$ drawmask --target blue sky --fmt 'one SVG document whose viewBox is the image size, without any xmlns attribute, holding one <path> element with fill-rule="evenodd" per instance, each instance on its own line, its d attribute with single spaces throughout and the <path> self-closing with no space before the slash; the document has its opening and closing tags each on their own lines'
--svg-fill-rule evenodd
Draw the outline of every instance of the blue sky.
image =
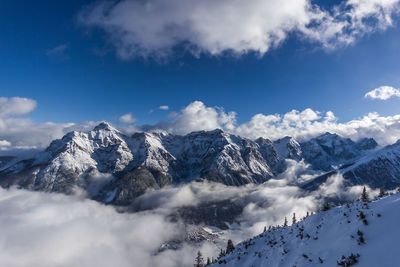
<svg viewBox="0 0 400 267">
<path fill-rule="evenodd" d="M 325 49 L 322 44 L 290 31 L 281 42 L 261 55 L 250 49 L 243 53 L 213 52 L 192 53 L 184 49 L 185 44 L 176 44 L 166 58 L 161 59 L 148 56 L 135 55 L 123 58 L 119 55 L 112 36 L 101 26 L 93 26 L 88 22 L 82 23 L 79 18 L 83 11 L 101 2 L 85 1 L 5 1 L 0 4 L 0 25 L 2 36 L 0 43 L 0 97 L 25 97 L 37 100 L 38 106 L 28 117 L 38 122 L 50 121 L 54 123 L 108 120 L 115 123 L 122 114 L 132 113 L 138 124 L 153 124 L 161 120 L 167 120 L 170 111 L 179 111 L 193 101 L 198 100 L 212 107 L 217 106 L 237 113 L 237 123 L 247 122 L 255 114 L 283 114 L 293 109 L 302 110 L 309 108 L 323 112 L 332 110 L 341 122 L 361 117 L 374 110 L 383 116 L 400 114 L 399 97 L 383 101 L 363 98 L 366 92 L 383 85 L 400 87 L 400 44 L 400 31 L 397 13 L 392 14 L 393 24 L 383 29 L 376 29 L 356 37 L 355 41 L 348 45 L 338 45 L 331 49 Z M 157 109 L 162 105 L 169 105 L 169 111 Z M 206 48 L 204 40 L 198 43 Z M 329 9 L 328 5 L 320 7 Z"/>
</svg>

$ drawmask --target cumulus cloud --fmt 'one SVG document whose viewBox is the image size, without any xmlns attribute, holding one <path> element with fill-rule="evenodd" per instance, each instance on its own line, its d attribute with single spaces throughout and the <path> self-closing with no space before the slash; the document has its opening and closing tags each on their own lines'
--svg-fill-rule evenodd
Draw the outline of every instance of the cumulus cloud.
<svg viewBox="0 0 400 267">
<path fill-rule="evenodd" d="M 378 113 L 372 112 L 360 118 L 346 122 L 340 123 L 331 111 L 321 114 L 320 112 L 307 110 L 301 111 L 295 110 L 283 115 L 276 114 L 272 115 L 257 114 L 251 118 L 249 122 L 246 122 L 234 128 L 233 133 L 251 138 L 256 138 L 260 136 L 273 139 L 277 139 L 288 135 L 296 138 L 300 140 L 305 140 L 316 136 L 326 132 L 336 133 L 342 136 L 356 140 L 366 137 L 371 137 L 376 139 L 379 144 L 383 145 L 392 144 L 400 138 L 400 115 L 388 116 L 380 116 Z M 297 117 L 297 120 L 291 120 L 293 116 Z"/>
<path fill-rule="evenodd" d="M 333 111 L 321 112 L 308 108 L 302 111 L 293 110 L 283 114 L 256 114 L 248 121 L 238 124 L 236 119 L 237 115 L 234 111 L 226 111 L 220 107 L 210 107 L 199 101 L 194 101 L 179 111 L 169 116 L 169 121 L 161 121 L 153 125 L 137 125 L 134 117 L 130 113 L 120 116 L 119 121 L 124 124 L 118 128 L 123 132 L 129 134 L 140 131 L 154 131 L 161 130 L 176 134 L 186 134 L 193 131 L 221 129 L 231 133 L 252 139 L 263 137 L 275 140 L 287 136 L 291 136 L 303 141 L 326 132 L 331 132 L 356 140 L 366 137 L 372 137 L 381 145 L 392 144 L 400 138 L 400 114 L 391 116 L 381 116 L 377 113 L 373 112 L 367 114 L 362 117 L 346 122 L 339 122 Z M 53 140 L 62 137 L 65 133 L 75 130 L 89 131 L 98 123 L 93 121 L 77 123 L 38 123 L 25 116 L 32 112 L 36 106 L 36 101 L 24 98 L 0 98 L 0 140 L 5 140 L 9 143 L 3 143 L 0 154 L 20 154 L 30 149 L 32 153 L 38 149 L 43 149 Z"/>
<path fill-rule="evenodd" d="M 160 108 L 158 109 L 163 110 L 169 110 L 169 106 L 165 105 L 162 105 L 158 107 Z"/>
<path fill-rule="evenodd" d="M 26 98 L 16 97 L 8 98 L 4 97 L 0 97 L 0 117 L 3 117 L 13 115 L 23 115 L 27 114 L 31 112 L 36 108 L 37 104 L 35 100 Z"/>
<path fill-rule="evenodd" d="M 317 136 L 326 132 L 336 133 L 342 136 L 357 140 L 366 137 L 372 137 L 381 145 L 391 144 L 397 141 L 400 137 L 400 115 L 386 116 L 381 116 L 377 113 L 373 112 L 367 114 L 362 117 L 346 122 L 339 122 L 338 119 L 332 111 L 322 112 L 313 110 L 309 108 L 302 111 L 294 110 L 290 111 L 285 114 L 256 114 L 249 121 L 238 124 L 236 120 L 237 113 L 232 111 L 226 112 L 223 108 L 217 107 L 208 107 L 202 102 L 198 101 L 194 101 L 172 116 L 170 121 L 163 121 L 153 125 L 144 125 L 142 126 L 132 125 L 129 131 L 149 131 L 162 130 L 176 134 L 186 134 L 192 131 L 222 129 L 228 132 L 252 139 L 260 137 L 268 138 L 274 140 L 287 136 L 291 136 L 301 141 Z"/>
<path fill-rule="evenodd" d="M 120 115 L 119 121 L 122 123 L 135 123 L 136 120 L 131 113 L 127 113 L 129 114 L 125 114 L 121 116 Z"/>
<path fill-rule="evenodd" d="M 386 100 L 393 97 L 400 97 L 400 90 L 392 87 L 390 86 L 382 86 L 372 90 L 365 94 L 365 98 L 378 99 L 382 100 Z"/>
<path fill-rule="evenodd" d="M 399 0 L 344 0 L 332 7 L 326 9 L 308 0 L 289 0 L 285 1 L 273 0 L 266 1 L 260 0 L 241 1 L 237 0 L 222 0 L 218 1 L 208 0 L 199 1 L 195 0 L 154 0 L 148 1 L 124 0 L 122 1 L 101 1 L 83 9 L 78 18 L 80 22 L 88 27 L 95 27 L 103 29 L 116 49 L 118 56 L 123 59 L 154 56 L 160 58 L 169 56 L 177 46 L 181 47 L 195 55 L 202 53 L 218 55 L 227 51 L 239 54 L 255 51 L 261 55 L 282 43 L 290 33 L 297 33 L 301 38 L 320 43 L 324 48 L 331 49 L 341 46 L 352 44 L 357 38 L 377 30 L 383 30 L 393 24 L 393 15 L 400 10 Z"/>
<path fill-rule="evenodd" d="M 194 101 L 184 108 L 178 113 L 176 113 L 171 122 L 160 122 L 155 125 L 145 125 L 141 128 L 144 130 L 154 130 L 159 129 L 178 134 L 185 134 L 193 131 L 206 130 L 213 130 L 217 128 L 226 129 L 232 129 L 234 128 L 236 113 L 232 112 L 226 113 L 222 108 L 218 107 L 207 107 L 203 102 L 199 101 Z"/>
<path fill-rule="evenodd" d="M 36 108 L 37 104 L 35 100 L 27 98 L 15 97 L 12 98 L 0 97 L 0 136 L 1 144 L 0 155 L 4 154 L 9 155 L 22 155 L 27 153 L 30 155 L 45 147 L 53 140 L 61 137 L 66 133 L 73 130 L 90 130 L 96 123 L 94 122 L 70 123 L 53 123 L 49 122 L 43 123 L 38 123 L 24 116 L 29 114 Z"/>
</svg>

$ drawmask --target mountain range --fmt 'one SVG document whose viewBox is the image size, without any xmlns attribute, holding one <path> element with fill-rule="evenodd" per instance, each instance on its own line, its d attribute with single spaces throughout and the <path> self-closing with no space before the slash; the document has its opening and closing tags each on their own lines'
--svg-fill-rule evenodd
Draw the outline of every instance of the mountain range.
<svg viewBox="0 0 400 267">
<path fill-rule="evenodd" d="M 400 142 L 380 149 L 374 139 L 366 138 L 356 141 L 335 134 L 327 133 L 301 143 L 290 136 L 274 141 L 264 138 L 252 140 L 231 134 L 218 129 L 211 131 L 196 131 L 183 136 L 162 132 L 139 132 L 129 136 L 122 133 L 104 121 L 88 132 L 73 131 L 54 141 L 43 151 L 32 158 L 12 163 L 12 157 L 3 157 L 0 161 L 0 186 L 7 187 L 15 185 L 26 189 L 70 194 L 76 190 L 85 190 L 91 198 L 102 202 L 118 205 L 127 205 L 147 190 L 159 189 L 165 186 L 204 180 L 236 186 L 252 183 L 258 184 L 263 183 L 285 171 L 288 159 L 299 161 L 303 160 L 321 175 L 307 182 L 303 187 L 311 190 L 323 182 L 331 175 L 338 172 L 342 173 L 349 184 L 367 184 L 373 187 L 385 187 L 390 190 L 400 184 Z"/>
</svg>

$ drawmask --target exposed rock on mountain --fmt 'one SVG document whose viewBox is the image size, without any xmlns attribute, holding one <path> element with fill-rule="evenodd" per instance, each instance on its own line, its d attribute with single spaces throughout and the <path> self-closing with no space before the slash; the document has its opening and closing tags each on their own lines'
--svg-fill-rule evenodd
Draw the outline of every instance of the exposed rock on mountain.
<svg viewBox="0 0 400 267">
<path fill-rule="evenodd" d="M 362 139 L 356 143 L 350 139 L 341 137 L 336 134 L 326 133 L 322 135 L 305 142 L 301 143 L 302 158 L 303 156 L 304 160 L 312 165 L 314 169 L 325 171 L 329 171 L 333 169 L 338 168 L 342 165 L 353 161 L 364 155 L 369 151 L 377 147 L 377 144 L 374 139 Z"/>
</svg>

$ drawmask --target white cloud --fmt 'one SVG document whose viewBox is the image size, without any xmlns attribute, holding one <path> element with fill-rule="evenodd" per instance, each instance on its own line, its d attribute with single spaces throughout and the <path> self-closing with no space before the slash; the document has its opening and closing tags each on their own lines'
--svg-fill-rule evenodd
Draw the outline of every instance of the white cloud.
<svg viewBox="0 0 400 267">
<path fill-rule="evenodd" d="M 0 117 L 3 117 L 13 115 L 25 115 L 31 112 L 36 108 L 37 104 L 35 100 L 26 98 L 16 97 L 8 98 L 4 97 L 0 97 Z"/>
<path fill-rule="evenodd" d="M 238 124 L 236 120 L 237 114 L 233 111 L 227 112 L 221 107 L 209 107 L 200 101 L 194 101 L 180 111 L 169 116 L 170 121 L 161 121 L 153 125 L 137 125 L 134 117 L 129 113 L 120 117 L 120 122 L 125 123 L 119 129 L 128 134 L 139 131 L 163 130 L 175 134 L 186 134 L 193 131 L 222 129 L 228 132 L 252 139 L 263 137 L 274 140 L 286 136 L 291 136 L 303 141 L 326 132 L 334 133 L 357 140 L 364 137 L 373 137 L 381 145 L 392 144 L 400 138 L 400 114 L 391 116 L 381 116 L 376 113 L 372 112 L 362 117 L 346 122 L 339 122 L 335 115 L 332 111 L 322 112 L 308 108 L 302 111 L 293 110 L 284 114 L 256 114 L 248 121 Z M 92 121 L 77 123 L 38 123 L 20 115 L 26 115 L 36 107 L 36 100 L 21 98 L 0 98 L 3 105 L 0 105 L 0 140 L 6 140 L 12 146 L 2 146 L 0 154 L 16 154 L 31 149 L 43 149 L 53 140 L 61 137 L 66 133 L 73 130 L 89 131 L 98 123 Z"/>
<path fill-rule="evenodd" d="M 65 56 L 65 53 L 69 46 L 68 44 L 62 44 L 46 51 L 46 55 L 49 56 Z"/>
<path fill-rule="evenodd" d="M 170 239 L 179 234 L 179 228 L 175 225 L 166 221 L 163 215 L 152 213 L 121 214 L 111 207 L 102 205 L 90 200 L 83 200 L 76 197 L 12 189 L 6 190 L 0 188 L 0 225 L 3 233 L 0 238 L 0 266 L 7 266 L 99 266 L 139 266 L 186 266 L 193 262 L 191 255 L 194 255 L 194 251 L 182 250 L 174 252 L 156 254 L 157 250 L 162 242 Z"/>
<path fill-rule="evenodd" d="M 22 154 L 26 152 L 32 153 L 37 149 L 42 149 L 48 145 L 53 139 L 60 138 L 66 133 L 73 130 L 89 130 L 97 123 L 93 122 L 71 123 L 53 123 L 49 122 L 43 123 L 38 123 L 26 117 L 21 117 L 21 116 L 30 114 L 36 107 L 37 103 L 34 99 L 15 97 L 12 98 L 0 97 L 0 140 L 3 140 L 1 152 L 1 154 Z"/>
<path fill-rule="evenodd" d="M 365 98 L 378 99 L 382 100 L 386 100 L 393 97 L 400 97 L 400 90 L 392 87 L 390 86 L 382 86 L 372 90 L 365 94 Z"/>
<path fill-rule="evenodd" d="M 239 225 L 228 230 L 219 232 L 223 239 L 232 239 L 237 242 L 260 233 L 264 226 L 282 224 L 285 216 L 291 216 L 294 211 L 299 219 L 309 211 L 315 211 L 322 202 L 321 196 L 338 197 L 342 200 L 353 200 L 360 195 L 362 187 L 344 188 L 343 179 L 340 175 L 333 176 L 315 192 L 309 194 L 290 182 L 301 180 L 301 174 L 307 169 L 306 165 L 292 161 L 291 164 L 300 164 L 290 168 L 276 180 L 272 180 L 260 185 L 250 185 L 235 187 L 208 182 L 202 183 L 194 182 L 149 192 L 137 199 L 133 204 L 147 210 L 130 214 L 118 212 L 111 206 L 103 205 L 78 195 L 70 196 L 53 193 L 33 192 L 12 188 L 8 190 L 0 188 L 0 227 L 2 231 L 0 238 L 0 266 L 44 266 L 131 266 L 137 264 L 144 267 L 155 266 L 190 266 L 198 249 L 208 256 L 216 256 L 219 250 L 212 244 L 204 244 L 200 247 L 185 246 L 181 249 L 156 253 L 163 242 L 181 237 L 184 230 L 181 222 L 174 223 L 168 220 L 170 214 L 176 212 L 176 208 L 196 205 L 213 201 L 230 200 L 244 208 L 238 215 Z M 299 179 L 291 177 L 300 173 Z M 226 241 L 217 245 L 224 246 Z"/>
<path fill-rule="evenodd" d="M 253 51 L 263 54 L 282 43 L 290 33 L 298 33 L 301 37 L 321 44 L 328 49 L 350 44 L 363 35 L 379 30 L 383 30 L 393 24 L 392 16 L 399 11 L 399 0 L 345 0 L 327 10 L 308 0 L 251 0 L 247 1 L 235 0 L 201 0 L 154 0 L 146 1 L 125 0 L 121 1 L 106 1 L 98 2 L 84 9 L 79 16 L 79 20 L 83 25 L 104 29 L 115 47 L 120 58 L 129 59 L 140 56 L 144 57 L 153 56 L 159 58 L 167 57 L 172 53 L 173 49 L 179 46 L 196 55 L 203 53 L 217 55 L 227 51 L 237 54 L 241 54 Z"/>
<path fill-rule="evenodd" d="M 133 117 L 131 113 L 127 113 L 129 114 L 125 114 L 120 117 L 119 120 L 122 123 L 135 123 L 136 119 Z"/>
<path fill-rule="evenodd" d="M 194 101 L 184 108 L 178 113 L 174 114 L 173 120 L 170 122 L 160 122 L 155 125 L 145 125 L 142 130 L 150 130 L 159 129 L 178 134 L 185 134 L 193 131 L 206 130 L 213 130 L 217 128 L 224 129 L 233 129 L 233 125 L 235 124 L 235 120 L 236 114 L 233 112 L 225 113 L 223 109 L 216 107 L 207 107 L 203 102 L 199 101 Z"/>
<path fill-rule="evenodd" d="M 5 150 L 10 148 L 12 144 L 10 144 L 12 143 L 6 140 L 0 140 L 0 150 Z"/>
<path fill-rule="evenodd" d="M 160 108 L 158 109 L 163 110 L 169 110 L 169 106 L 165 105 L 162 105 L 158 107 Z"/>
<path fill-rule="evenodd" d="M 366 137 L 372 137 L 381 145 L 391 144 L 400 139 L 400 115 L 386 116 L 380 116 L 379 114 L 372 112 L 362 117 L 346 122 L 338 122 L 338 119 L 332 111 L 323 112 L 315 111 L 309 108 L 302 111 L 294 110 L 282 115 L 278 114 L 256 114 L 248 121 L 237 125 L 235 112 L 225 112 L 224 109 L 217 107 L 208 107 L 202 102 L 198 101 L 194 101 L 173 116 L 171 122 L 160 122 L 154 125 L 134 126 L 134 130 L 140 130 L 149 131 L 158 129 L 177 134 L 186 134 L 193 131 L 204 130 L 212 130 L 219 128 L 234 134 L 253 139 L 260 137 L 264 137 L 274 140 L 287 136 L 291 136 L 301 140 L 305 140 L 327 132 L 336 133 L 344 137 L 348 137 L 354 140 Z"/>
</svg>

